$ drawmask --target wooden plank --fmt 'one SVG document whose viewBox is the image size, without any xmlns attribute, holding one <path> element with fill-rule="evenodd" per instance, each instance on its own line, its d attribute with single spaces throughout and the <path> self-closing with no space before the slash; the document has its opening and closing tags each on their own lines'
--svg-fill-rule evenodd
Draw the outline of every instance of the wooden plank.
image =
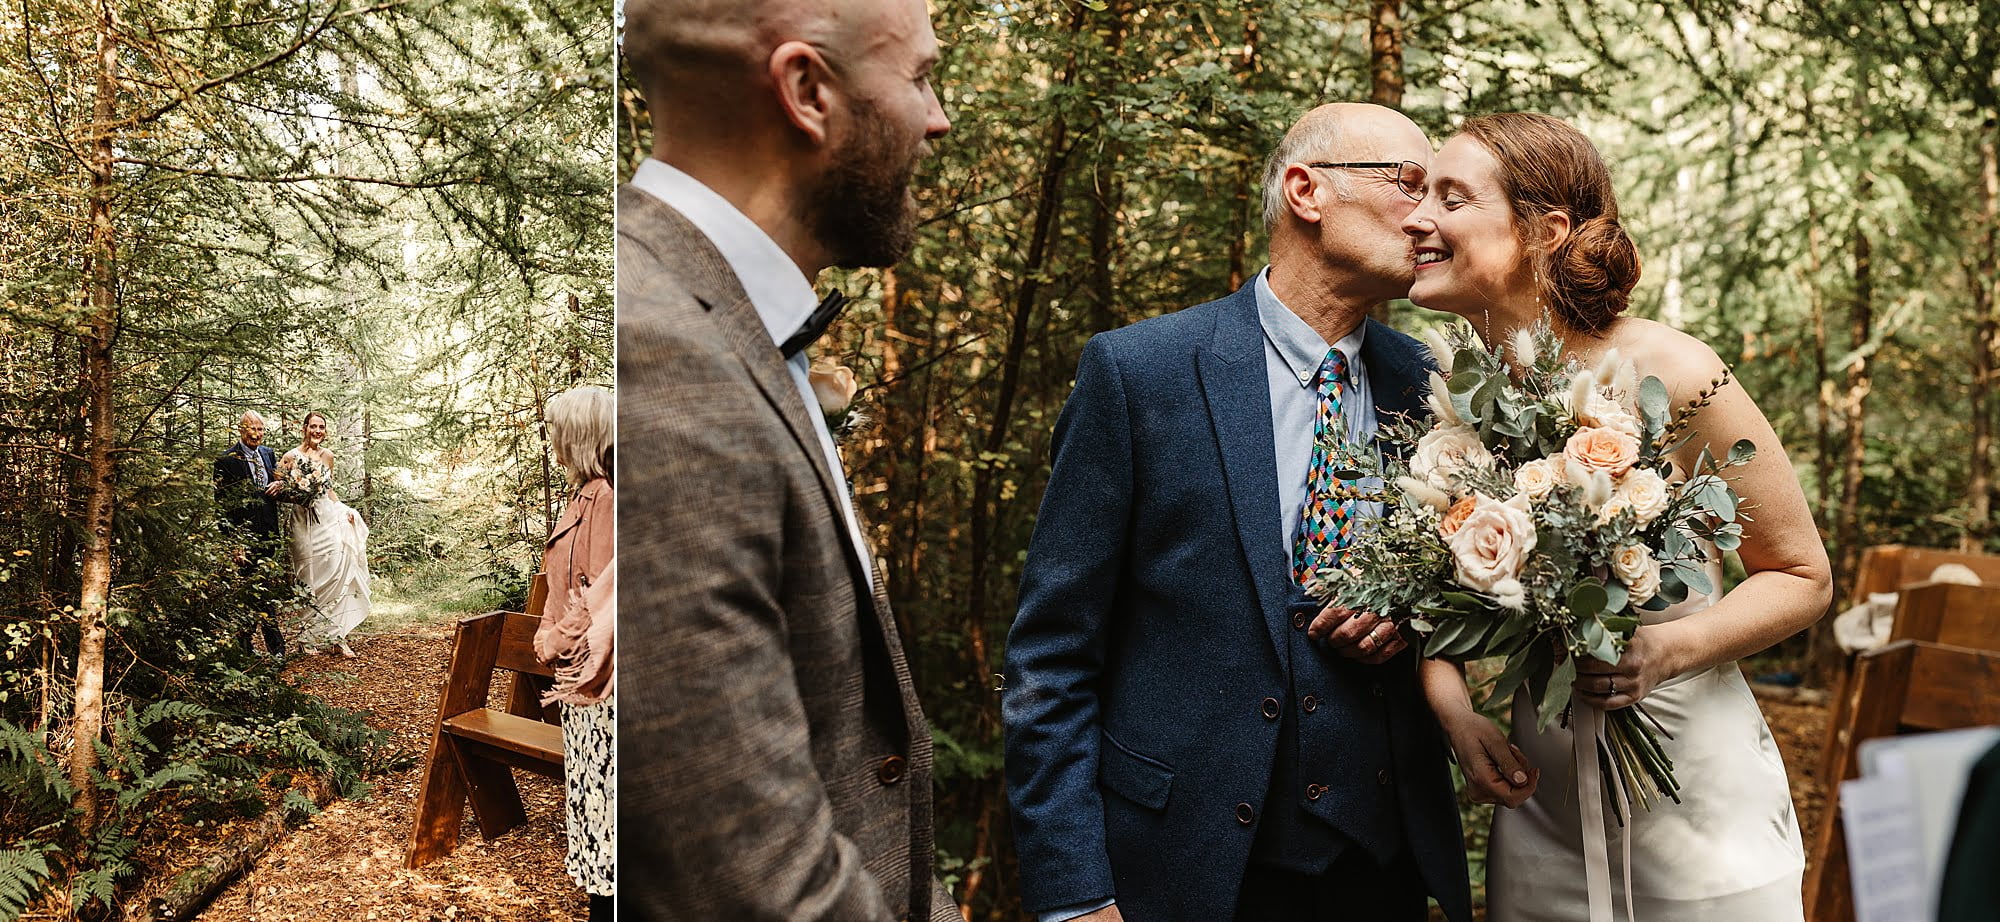
<svg viewBox="0 0 2000 922">
<path fill-rule="evenodd" d="M 538 617 L 545 614 L 545 607 L 548 594 L 549 582 L 546 572 L 537 572 L 532 577 L 524 610 L 527 615 Z"/>
<path fill-rule="evenodd" d="M 533 643 L 534 635 L 540 624 L 540 618 L 521 613 L 507 612 L 495 614 L 504 614 L 504 624 L 499 636 L 494 663 L 496 667 L 534 675 L 553 677 L 554 672 L 552 668 L 541 663 L 534 654 Z"/>
<path fill-rule="evenodd" d="M 1939 645 L 1917 644 L 1900 722 L 1903 727 L 1922 730 L 1935 730 L 1982 726 L 2000 723 L 2000 652 L 1973 650 Z"/>
<path fill-rule="evenodd" d="M 461 757 L 468 758 L 475 757 L 511 768 L 530 772 L 559 781 L 565 780 L 561 761 L 554 761 L 538 756 L 525 755 L 516 751 L 469 738 L 454 737 L 455 743 L 460 747 Z"/>
<path fill-rule="evenodd" d="M 1903 582 L 1904 570 L 1903 561 L 1906 548 L 1900 545 L 1881 545 L 1865 548 L 1857 573 L 1855 586 L 1849 596 L 1849 603 L 1853 604 L 1866 599 L 1871 593 L 1896 592 Z"/>
<path fill-rule="evenodd" d="M 445 722 L 446 732 L 452 735 L 493 745 L 532 758 L 558 764 L 562 761 L 563 745 L 560 727 L 543 722 L 489 709 L 480 709 L 456 716 Z"/>
<path fill-rule="evenodd" d="M 405 867 L 418 868 L 450 853 L 456 844 L 469 791 L 467 780 L 453 755 L 443 724 L 447 719 L 470 709 L 483 707 L 490 686 L 492 654 L 497 647 L 500 621 L 488 614 L 462 620 L 456 627 L 452 652 L 434 726 L 432 743 L 426 762 L 415 809 L 410 847 L 405 855 Z"/>
<path fill-rule="evenodd" d="M 510 767 L 491 756 L 480 744 L 450 736 L 446 745 L 467 781 L 469 801 L 482 837 L 491 840 L 525 823 L 525 811 Z"/>
</svg>

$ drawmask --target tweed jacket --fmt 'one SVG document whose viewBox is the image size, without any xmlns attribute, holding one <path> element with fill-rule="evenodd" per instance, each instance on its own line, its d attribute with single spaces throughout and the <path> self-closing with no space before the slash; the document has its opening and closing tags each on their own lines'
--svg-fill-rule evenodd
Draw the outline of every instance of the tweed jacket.
<svg viewBox="0 0 2000 922">
<path fill-rule="evenodd" d="M 620 191 L 618 272 L 620 649 L 619 808 L 623 908 L 629 918 L 645 920 L 960 920 L 956 906 L 933 875 L 932 746 L 885 595 L 869 587 L 837 504 L 838 483 L 824 460 L 805 402 L 742 286 L 712 244 L 678 211 L 630 186 Z"/>
</svg>

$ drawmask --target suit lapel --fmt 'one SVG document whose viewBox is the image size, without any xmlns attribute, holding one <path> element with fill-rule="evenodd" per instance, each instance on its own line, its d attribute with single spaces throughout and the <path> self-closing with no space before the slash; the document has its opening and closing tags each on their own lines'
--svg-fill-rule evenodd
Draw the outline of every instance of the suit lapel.
<svg viewBox="0 0 2000 922">
<path fill-rule="evenodd" d="M 1379 424 L 1391 422 L 1391 416 L 1421 416 L 1428 412 L 1424 402 L 1427 372 L 1433 368 L 1427 350 L 1414 346 L 1412 341 L 1373 319 L 1368 319 L 1361 356 L 1368 373 Z"/>
<path fill-rule="evenodd" d="M 666 237 L 680 243 L 663 254 L 690 292 L 708 310 L 764 398 L 778 414 L 814 472 L 832 512 L 841 547 L 858 589 L 867 586 L 860 556 L 846 527 L 840 496 L 844 486 L 831 472 L 803 398 L 780 352 L 726 260 L 693 224 L 671 207 L 648 194 L 635 191 L 621 200 L 622 207 L 643 209 L 667 224 Z M 857 590 L 857 599 L 868 597 Z"/>
<path fill-rule="evenodd" d="M 1263 354 L 1263 333 L 1257 319 L 1254 289 L 1248 284 L 1224 301 L 1209 349 L 1196 353 L 1197 370 L 1221 458 L 1229 502 L 1241 548 L 1275 647 L 1283 651 L 1289 626 L 1286 607 L 1295 593 L 1289 582 L 1289 555 L 1283 544 L 1269 385 Z"/>
</svg>

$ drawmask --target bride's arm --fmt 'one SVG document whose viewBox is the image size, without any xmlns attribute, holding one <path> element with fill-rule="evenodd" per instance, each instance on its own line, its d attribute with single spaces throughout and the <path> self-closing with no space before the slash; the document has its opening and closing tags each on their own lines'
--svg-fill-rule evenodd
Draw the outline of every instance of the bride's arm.
<svg viewBox="0 0 2000 922">
<path fill-rule="evenodd" d="M 1614 708 L 1631 704 L 1667 677 L 1731 662 L 1763 650 L 1808 627 L 1824 615 L 1832 596 L 1829 562 L 1803 492 L 1779 438 L 1741 383 L 1731 380 L 1693 420 L 1694 438 L 1674 458 L 1679 471 L 1691 472 L 1704 445 L 1716 456 L 1725 458 L 1735 441 L 1749 439 L 1757 451 L 1750 463 L 1724 471 L 1754 521 L 1746 521 L 1739 554 L 1748 577 L 1707 609 L 1669 622 L 1641 627 L 1624 659 L 1615 668 L 1585 657 L 1578 670 L 1598 678 L 1579 677 L 1576 689 Z M 1675 412 L 1726 371 L 1712 350 L 1691 337 L 1675 335 L 1652 366 L 1669 386 Z M 1602 673 L 1618 676 L 1619 695 L 1604 697 Z"/>
<path fill-rule="evenodd" d="M 1493 721 L 1478 712 L 1472 705 L 1463 666 L 1441 659 L 1419 660 L 1420 678 L 1424 694 L 1448 739 L 1474 802 L 1517 807 L 1535 792 L 1540 771 L 1529 766 L 1524 755 L 1508 741 Z"/>
</svg>

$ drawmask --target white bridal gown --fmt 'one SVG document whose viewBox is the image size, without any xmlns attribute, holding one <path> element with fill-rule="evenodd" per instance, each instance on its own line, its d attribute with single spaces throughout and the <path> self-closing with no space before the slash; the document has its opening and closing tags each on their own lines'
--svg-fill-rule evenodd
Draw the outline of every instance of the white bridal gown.
<svg viewBox="0 0 2000 922">
<path fill-rule="evenodd" d="M 1650 812 L 1635 805 L 1622 828 L 1607 803 L 1603 813 L 1613 919 L 1625 919 L 1624 837 L 1630 835 L 1632 903 L 1638 922 L 1794 922 L 1802 920 L 1803 847 L 1780 753 L 1739 667 L 1734 662 L 1670 678 L 1643 699 L 1644 708 L 1675 738 L 1659 740 L 1673 763 L 1682 803 L 1655 803 Z M 1590 918 L 1572 732 L 1555 722 L 1539 733 L 1529 695 L 1516 695 L 1512 738 L 1542 774 L 1536 794 L 1516 810 L 1497 808 L 1489 848 L 1488 889 L 1491 922 L 1581 922 Z M 1642 613 L 1645 624 L 1667 622 L 1706 608 L 1711 597 L 1692 595 L 1684 602 L 1663 611 Z M 1710 566 L 1711 581 L 1721 586 L 1719 567 Z"/>
<path fill-rule="evenodd" d="M 328 493 L 315 499 L 310 509 L 296 505 L 285 505 L 287 530 L 290 542 L 292 576 L 310 589 L 311 602 L 305 614 L 301 640 L 308 647 L 342 643 L 347 634 L 368 616 L 370 604 L 370 579 L 367 554 L 368 527 L 357 512 Z"/>
</svg>

